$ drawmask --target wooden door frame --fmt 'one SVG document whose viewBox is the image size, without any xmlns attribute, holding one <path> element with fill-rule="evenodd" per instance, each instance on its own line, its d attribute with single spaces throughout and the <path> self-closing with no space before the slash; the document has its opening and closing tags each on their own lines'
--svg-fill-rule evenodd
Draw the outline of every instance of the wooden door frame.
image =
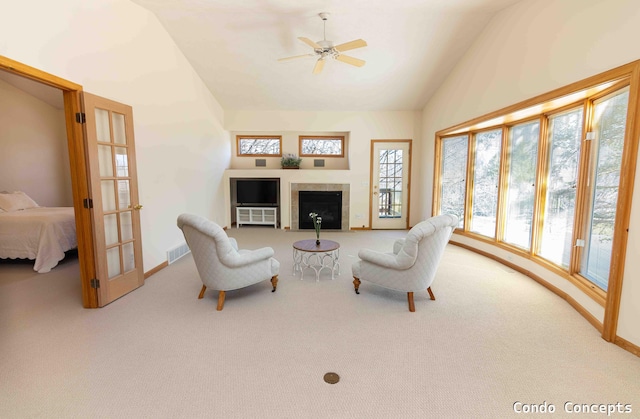
<svg viewBox="0 0 640 419">
<path fill-rule="evenodd" d="M 411 173 L 413 169 L 412 164 L 412 151 L 413 139 L 391 139 L 387 140 L 383 139 L 372 139 L 370 143 L 370 163 L 369 196 L 369 211 L 368 215 L 369 219 L 369 229 L 373 229 L 373 214 L 372 216 L 374 201 L 373 191 L 374 167 L 375 162 L 374 159 L 374 149 L 376 143 L 407 143 L 409 148 L 408 162 L 409 168 L 407 172 L 407 211 L 405 228 L 410 230 L 410 214 L 411 192 Z"/>
<path fill-rule="evenodd" d="M 62 90 L 64 102 L 64 108 L 72 189 L 78 247 L 78 255 L 82 292 L 82 300 L 84 308 L 98 308 L 98 301 L 96 289 L 91 287 L 91 279 L 95 278 L 96 272 L 93 234 L 90 209 L 84 207 L 85 200 L 91 197 L 87 167 L 86 150 L 82 123 L 76 120 L 76 115 L 82 115 L 82 109 L 80 96 L 83 89 L 82 86 L 50 74 L 0 55 L 0 69 L 35 81 Z"/>
</svg>

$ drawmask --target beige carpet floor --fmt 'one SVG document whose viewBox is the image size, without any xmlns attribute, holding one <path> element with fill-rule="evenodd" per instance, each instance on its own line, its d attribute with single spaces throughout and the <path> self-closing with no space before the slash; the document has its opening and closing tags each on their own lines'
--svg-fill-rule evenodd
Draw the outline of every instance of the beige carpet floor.
<svg viewBox="0 0 640 419">
<path fill-rule="evenodd" d="M 600 339 L 599 333 L 568 304 L 534 281 L 498 263 L 453 245 L 448 246 L 433 286 L 436 301 L 429 300 L 427 292 L 415 294 L 416 313 L 409 313 L 405 295 L 363 283 L 360 295 L 354 294 L 350 267 L 362 247 L 389 251 L 395 238 L 404 236 L 402 231 L 323 232 L 323 237 L 341 242 L 341 274 L 333 281 L 326 271 L 317 283 L 309 270 L 303 280 L 292 274 L 292 241 L 314 237 L 312 232 L 293 232 L 255 227 L 228 230 L 244 249 L 272 245 L 281 264 L 280 282 L 274 294 L 268 281 L 228 294 L 223 312 L 216 312 L 216 293 L 208 290 L 203 300 L 197 299 L 201 284 L 190 254 L 146 280 L 146 285 L 99 310 L 82 309 L 77 262 L 69 260 L 45 275 L 32 272 L 30 264 L 0 264 L 0 418 L 504 418 L 524 416 L 514 412 L 514 402 L 555 405 L 555 417 L 606 417 L 606 414 L 566 414 L 564 404 L 629 404 L 633 413 L 611 417 L 640 417 L 640 358 Z M 323 375 L 333 371 L 341 377 L 337 384 L 324 383 Z"/>
</svg>

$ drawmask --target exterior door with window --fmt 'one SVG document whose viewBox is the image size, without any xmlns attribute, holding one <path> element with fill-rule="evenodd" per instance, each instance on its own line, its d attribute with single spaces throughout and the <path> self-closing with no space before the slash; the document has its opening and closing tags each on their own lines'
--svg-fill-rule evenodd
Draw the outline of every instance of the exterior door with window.
<svg viewBox="0 0 640 419">
<path fill-rule="evenodd" d="M 409 229 L 409 194 L 411 159 L 411 140 L 398 140 L 394 141 L 372 140 L 371 189 L 371 229 Z"/>
<path fill-rule="evenodd" d="M 97 287 L 98 305 L 102 307 L 144 284 L 140 223 L 138 194 L 132 111 L 132 107 L 84 92 L 83 96 L 86 119 L 85 133 L 87 144 L 91 190 L 91 201 L 96 261 L 96 279 L 91 286 Z"/>
</svg>

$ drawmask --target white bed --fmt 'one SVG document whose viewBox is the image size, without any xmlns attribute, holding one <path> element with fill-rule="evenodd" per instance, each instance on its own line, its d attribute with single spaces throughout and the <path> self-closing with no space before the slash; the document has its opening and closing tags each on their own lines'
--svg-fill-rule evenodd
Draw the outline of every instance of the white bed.
<svg viewBox="0 0 640 419">
<path fill-rule="evenodd" d="M 47 273 L 65 257 L 64 252 L 77 247 L 74 211 L 72 207 L 37 207 L 8 212 L 0 212 L 0 258 L 21 259 L 28 259 L 35 260 L 34 270 L 40 273 Z"/>
</svg>

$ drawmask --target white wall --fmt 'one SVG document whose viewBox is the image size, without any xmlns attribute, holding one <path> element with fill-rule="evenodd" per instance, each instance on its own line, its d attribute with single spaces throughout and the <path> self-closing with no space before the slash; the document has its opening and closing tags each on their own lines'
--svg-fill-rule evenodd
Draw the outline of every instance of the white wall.
<svg viewBox="0 0 640 419">
<path fill-rule="evenodd" d="M 41 206 L 56 207 L 73 206 L 73 202 L 64 111 L 48 104 L 0 79 L 0 144 L 0 190 L 15 191 L 22 190 Z"/>
<path fill-rule="evenodd" d="M 348 180 L 339 175 L 343 181 L 347 180 L 351 185 L 350 225 L 354 227 L 369 226 L 369 189 L 370 167 L 370 140 L 413 139 L 412 202 L 418 192 L 421 181 L 417 177 L 417 170 L 420 145 L 420 113 L 411 111 L 381 112 L 320 112 L 286 111 L 230 111 L 225 112 L 225 128 L 230 131 L 259 132 L 349 132 L 349 146 L 348 151 L 349 169 Z M 420 214 L 418 208 L 412 208 L 409 222 L 413 225 L 419 221 Z M 312 170 L 319 182 L 323 180 L 322 169 Z M 332 179 L 329 183 L 334 183 L 333 174 Z M 287 177 L 293 176 L 287 173 Z"/>
<path fill-rule="evenodd" d="M 422 178 L 426 179 L 421 203 L 424 216 L 431 215 L 431 206 L 435 132 L 480 116 L 630 62 L 640 59 L 640 44 L 635 40 L 640 39 L 640 8 L 637 0 L 526 0 L 504 10 L 494 18 L 429 102 L 423 112 L 423 135 L 422 160 L 430 164 L 423 166 Z M 618 331 L 620 337 L 640 346 L 640 277 L 637 273 L 640 269 L 640 179 L 636 178 Z M 597 318 L 603 321 L 603 310 L 584 300 L 584 296 L 560 278 L 537 272 L 542 277 L 570 294 Z"/>
<path fill-rule="evenodd" d="M 223 111 L 154 16 L 128 0 L 61 0 L 53 2 L 42 0 L 24 0 L 3 8 L 0 18 L 0 54 L 81 85 L 88 92 L 133 106 L 140 195 L 143 243 L 144 270 L 148 271 L 166 260 L 166 251 L 184 240 L 176 224 L 176 217 L 183 212 L 197 213 L 220 222 L 224 221 L 222 178 L 230 158 L 229 134 L 222 127 Z"/>
</svg>

